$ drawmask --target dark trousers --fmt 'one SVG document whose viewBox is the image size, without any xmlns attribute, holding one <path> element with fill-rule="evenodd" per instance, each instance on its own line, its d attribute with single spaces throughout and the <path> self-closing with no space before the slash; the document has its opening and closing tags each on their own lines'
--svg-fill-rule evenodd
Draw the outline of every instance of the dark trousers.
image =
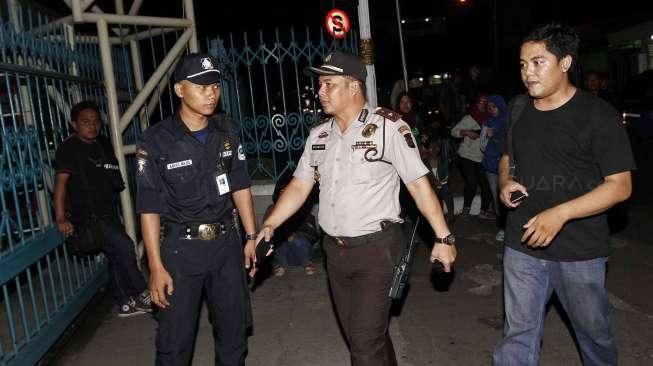
<svg viewBox="0 0 653 366">
<path fill-rule="evenodd" d="M 292 240 L 287 240 L 277 247 L 275 245 L 274 256 L 277 265 L 283 267 L 294 266 L 298 265 L 304 267 L 308 266 L 311 262 L 313 247 L 309 241 L 300 235 L 295 235 Z"/>
<path fill-rule="evenodd" d="M 387 235 L 375 242 L 358 246 L 348 247 L 339 246 L 331 236 L 325 236 L 323 242 L 327 260 L 327 269 L 331 293 L 341 327 L 350 349 L 352 366 L 396 366 L 397 362 L 392 342 L 388 331 L 391 300 L 388 296 L 393 274 L 393 267 L 403 251 L 404 240 L 400 225 L 392 225 Z"/>
<path fill-rule="evenodd" d="M 137 266 L 135 249 L 134 244 L 130 237 L 125 233 L 123 226 L 118 223 L 108 220 L 102 220 L 102 227 L 104 242 L 103 250 L 108 258 L 109 274 L 109 283 L 112 295 L 116 303 L 120 305 L 126 303 L 129 298 L 137 295 L 144 291 L 147 287 L 144 277 Z"/>
<path fill-rule="evenodd" d="M 249 299 L 244 266 L 243 250 L 236 232 L 232 229 L 215 240 L 184 240 L 172 231 L 163 241 L 161 248 L 161 255 L 164 267 L 173 279 L 174 293 L 167 298 L 170 304 L 167 308 L 157 310 L 158 327 L 156 338 L 156 365 L 189 365 L 192 358 L 203 294 L 205 294 L 213 329 L 215 349 L 215 365 L 232 366 L 243 365 L 246 349 L 246 330 L 250 313 Z"/>
<path fill-rule="evenodd" d="M 482 164 L 465 158 L 460 157 L 459 161 L 461 172 L 464 182 L 464 208 L 470 208 L 478 187 L 480 186 L 481 192 L 481 211 L 487 211 L 491 204 L 492 198 L 488 181 Z"/>
<path fill-rule="evenodd" d="M 450 191 L 448 184 L 448 182 L 436 189 L 437 197 L 439 198 L 441 206 L 446 205 L 447 213 L 449 215 L 453 215 L 455 211 L 454 210 L 454 203 L 453 196 Z"/>
</svg>

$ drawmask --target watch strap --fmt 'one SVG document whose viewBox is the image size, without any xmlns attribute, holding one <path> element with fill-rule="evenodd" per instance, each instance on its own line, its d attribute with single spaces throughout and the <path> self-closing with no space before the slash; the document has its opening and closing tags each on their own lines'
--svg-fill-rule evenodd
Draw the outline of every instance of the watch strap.
<svg viewBox="0 0 653 366">
<path fill-rule="evenodd" d="M 448 245 L 454 245 L 455 241 L 455 237 L 453 233 L 450 234 L 442 238 L 437 238 L 436 236 L 435 242 L 438 243 Z"/>
<path fill-rule="evenodd" d="M 255 233 L 245 234 L 246 240 L 250 241 L 251 240 L 255 240 L 257 238 L 257 234 Z"/>
</svg>

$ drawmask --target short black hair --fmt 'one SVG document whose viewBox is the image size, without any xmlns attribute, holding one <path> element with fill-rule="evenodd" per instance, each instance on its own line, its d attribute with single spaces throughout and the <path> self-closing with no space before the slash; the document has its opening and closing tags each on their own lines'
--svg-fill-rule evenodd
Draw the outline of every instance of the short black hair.
<svg viewBox="0 0 653 366">
<path fill-rule="evenodd" d="M 568 55 L 572 57 L 572 69 L 577 61 L 580 39 L 577 33 L 572 27 L 556 23 L 551 23 L 539 26 L 532 31 L 523 39 L 522 44 L 530 42 L 540 43 L 544 43 L 547 50 L 556 56 L 559 60 Z"/>
<path fill-rule="evenodd" d="M 82 111 L 87 109 L 91 109 L 95 111 L 100 115 L 100 111 L 98 106 L 95 102 L 86 100 L 88 101 L 83 101 L 76 104 L 71 108 L 70 113 L 70 117 L 72 122 L 76 122 L 79 117 L 79 115 Z"/>
</svg>

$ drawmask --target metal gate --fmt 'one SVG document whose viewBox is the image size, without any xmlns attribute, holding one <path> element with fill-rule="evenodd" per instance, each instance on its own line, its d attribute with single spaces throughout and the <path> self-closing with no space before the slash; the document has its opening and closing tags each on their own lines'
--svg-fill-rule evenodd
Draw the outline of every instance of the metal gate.
<svg viewBox="0 0 653 366">
<path fill-rule="evenodd" d="M 316 97 L 317 81 L 303 74 L 303 68 L 308 65 L 319 65 L 328 53 L 337 49 L 357 53 L 357 39 L 353 31 L 349 37 L 341 41 L 325 37 L 323 33 L 311 34 L 308 28 L 303 33 L 292 30 L 283 35 L 278 29 L 271 35 L 264 35 L 263 31 L 259 31 L 254 42 L 250 43 L 250 35 L 244 33 L 242 38 L 230 35 L 226 39 L 218 38 L 208 41 L 208 51 L 217 58 L 224 71 L 221 101 L 224 109 L 240 126 L 244 149 L 247 156 L 250 174 L 253 179 L 274 180 L 294 170 L 311 126 L 319 121 L 321 113 L 319 102 Z"/>
<path fill-rule="evenodd" d="M 103 255 L 81 258 L 69 254 L 55 223 L 51 195 L 54 179 L 54 154 L 60 144 L 73 130 L 68 126 L 70 106 L 82 100 L 93 100 L 106 112 L 106 97 L 97 37 L 75 33 L 72 26 L 53 21 L 46 16 L 12 0 L 0 2 L 0 113 L 1 117 L 0 168 L 0 334 L 0 365 L 34 365 L 59 337 L 107 279 L 106 260 Z M 128 49 L 123 46 L 112 46 L 112 57 L 118 88 L 129 95 L 134 88 Z M 137 123 L 124 132 L 125 139 L 133 140 L 140 131 Z M 109 135 L 106 124 L 103 133 Z"/>
</svg>

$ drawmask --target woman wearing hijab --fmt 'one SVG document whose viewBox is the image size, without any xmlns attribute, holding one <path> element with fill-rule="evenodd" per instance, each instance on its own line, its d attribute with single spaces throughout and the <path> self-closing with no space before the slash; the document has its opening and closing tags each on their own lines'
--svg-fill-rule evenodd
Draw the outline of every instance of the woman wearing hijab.
<svg viewBox="0 0 653 366">
<path fill-rule="evenodd" d="M 486 107 L 487 99 L 486 95 L 479 95 L 470 108 L 469 113 L 462 118 L 451 130 L 451 135 L 456 138 L 462 138 L 458 151 L 460 168 L 464 183 L 464 203 L 461 213 L 464 217 L 469 215 L 472 202 L 479 185 L 481 189 L 481 210 L 479 214 L 479 218 L 486 219 L 492 219 L 495 217 L 489 209 L 492 201 L 486 176 L 483 168 L 481 164 L 483 158 L 483 154 L 481 150 L 480 137 L 481 128 L 487 119 Z"/>
<path fill-rule="evenodd" d="M 504 98 L 499 95 L 490 95 L 487 99 L 487 103 L 486 110 L 488 114 L 488 118 L 485 123 L 481 132 L 481 148 L 483 151 L 483 157 L 482 164 L 486 174 L 493 200 L 494 210 L 496 217 L 500 217 L 500 208 L 498 200 L 498 167 L 507 119 L 507 106 Z M 496 237 L 497 240 L 503 241 L 503 230 L 499 230 Z"/>
</svg>

